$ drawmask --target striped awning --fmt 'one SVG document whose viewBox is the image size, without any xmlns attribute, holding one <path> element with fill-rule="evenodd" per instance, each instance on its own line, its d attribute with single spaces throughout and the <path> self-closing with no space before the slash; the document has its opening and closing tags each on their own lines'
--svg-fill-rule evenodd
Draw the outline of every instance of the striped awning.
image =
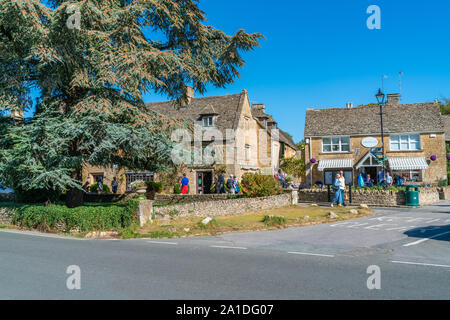
<svg viewBox="0 0 450 320">
<path fill-rule="evenodd" d="M 353 166 L 353 159 L 349 158 L 351 159 L 332 159 L 320 160 L 319 163 L 318 169 L 319 171 L 323 171 L 326 169 L 337 169 L 352 168 Z"/>
<path fill-rule="evenodd" d="M 402 157 L 403 158 L 397 157 L 393 157 L 395 158 L 388 158 L 390 170 L 421 170 L 428 169 L 428 165 L 425 158 L 423 157 L 408 157 L 410 158 Z"/>
</svg>

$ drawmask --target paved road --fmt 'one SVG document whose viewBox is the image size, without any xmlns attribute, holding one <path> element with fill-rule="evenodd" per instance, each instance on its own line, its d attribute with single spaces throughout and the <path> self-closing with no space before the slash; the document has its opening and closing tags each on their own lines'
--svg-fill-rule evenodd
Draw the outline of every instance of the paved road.
<svg viewBox="0 0 450 320">
<path fill-rule="evenodd" d="M 231 234 L 215 237 L 162 240 L 89 240 L 4 230 L 0 231 L 0 299 L 261 299 L 450 299 L 450 202 L 442 202 L 438 205 L 417 209 L 377 209 L 374 216 L 323 225 L 262 232 Z M 81 290 L 67 290 L 66 281 L 69 276 L 66 272 L 68 265 L 78 265 L 81 270 Z M 372 265 L 380 266 L 381 274 L 381 289 L 368 290 L 367 285 L 367 268 Z"/>
</svg>

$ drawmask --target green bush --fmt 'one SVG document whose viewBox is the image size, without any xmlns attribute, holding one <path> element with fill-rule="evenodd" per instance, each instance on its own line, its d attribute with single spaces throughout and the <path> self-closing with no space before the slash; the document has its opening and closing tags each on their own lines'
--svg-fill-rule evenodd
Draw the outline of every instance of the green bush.
<svg viewBox="0 0 450 320">
<path fill-rule="evenodd" d="M 180 183 L 176 183 L 178 184 L 175 184 L 174 189 L 174 194 L 181 194 L 182 192 L 181 184 Z"/>
<path fill-rule="evenodd" d="M 134 199 L 125 204 L 103 205 L 87 205 L 75 208 L 68 208 L 63 205 L 52 205 L 48 206 L 40 205 L 23 205 L 16 208 L 13 219 L 14 224 L 18 224 L 23 227 L 43 231 L 59 231 L 64 225 L 64 231 L 69 232 L 76 229 L 82 232 L 104 230 L 116 230 L 129 227 L 136 219 L 138 202 Z"/>
<path fill-rule="evenodd" d="M 243 188 L 246 188 L 246 196 L 251 197 L 263 197 L 275 195 L 282 193 L 282 189 L 277 179 L 270 175 L 254 174 L 245 174 L 243 177 L 244 184 Z"/>
<path fill-rule="evenodd" d="M 277 216 L 269 215 L 265 215 L 262 221 L 266 226 L 281 226 L 286 224 L 287 220 L 287 218 L 283 216 Z"/>
<path fill-rule="evenodd" d="M 147 187 L 147 191 L 149 192 L 160 193 L 163 191 L 163 183 L 161 182 L 147 181 L 146 183 Z"/>
<path fill-rule="evenodd" d="M 98 183 L 95 183 L 91 185 L 89 189 L 91 193 L 97 193 L 98 191 Z M 103 184 L 103 189 L 102 193 L 111 193 L 111 191 L 109 187 L 108 186 L 108 185 Z"/>
</svg>

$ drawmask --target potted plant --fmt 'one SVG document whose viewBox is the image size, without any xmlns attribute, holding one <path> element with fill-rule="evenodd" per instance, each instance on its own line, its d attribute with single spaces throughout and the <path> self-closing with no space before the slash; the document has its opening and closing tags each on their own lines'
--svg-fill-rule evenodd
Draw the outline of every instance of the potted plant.
<svg viewBox="0 0 450 320">
<path fill-rule="evenodd" d="M 145 181 L 139 180 L 138 180 L 131 183 L 130 186 L 136 193 L 141 194 L 145 194 L 147 190 L 147 186 Z"/>
</svg>

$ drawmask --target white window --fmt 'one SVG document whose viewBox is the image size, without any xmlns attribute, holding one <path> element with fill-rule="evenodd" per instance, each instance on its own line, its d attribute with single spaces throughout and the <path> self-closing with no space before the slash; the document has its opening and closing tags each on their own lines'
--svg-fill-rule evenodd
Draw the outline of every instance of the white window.
<svg viewBox="0 0 450 320">
<path fill-rule="evenodd" d="M 323 148 L 322 151 L 326 153 L 339 152 L 350 152 L 350 138 L 348 137 L 330 137 L 328 138 L 323 138 L 322 140 L 322 144 Z"/>
<path fill-rule="evenodd" d="M 408 134 L 406 135 L 391 135 L 390 138 L 390 150 L 393 151 L 403 151 L 420 150 L 420 135 L 416 134 Z"/>
<path fill-rule="evenodd" d="M 202 121 L 203 119 L 203 127 L 213 127 L 213 116 L 203 116 Z"/>
<path fill-rule="evenodd" d="M 245 160 L 248 161 L 250 160 L 251 148 L 251 146 L 247 144 L 245 146 Z"/>
</svg>

